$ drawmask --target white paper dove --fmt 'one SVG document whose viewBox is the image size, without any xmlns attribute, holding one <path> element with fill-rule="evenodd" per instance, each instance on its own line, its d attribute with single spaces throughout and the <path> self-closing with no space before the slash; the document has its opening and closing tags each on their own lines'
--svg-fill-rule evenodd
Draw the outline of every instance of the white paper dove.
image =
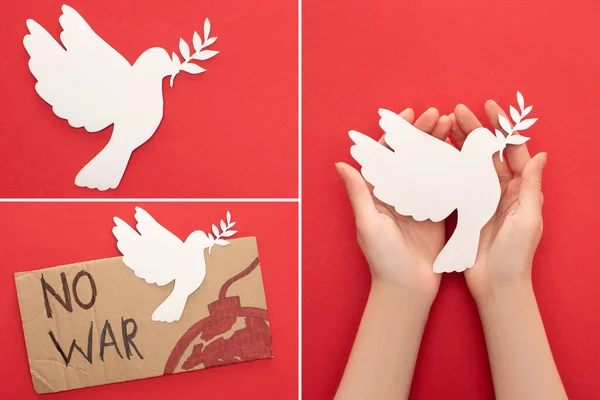
<svg viewBox="0 0 600 400">
<path fill-rule="evenodd" d="M 513 133 L 529 128 L 537 119 L 523 119 L 531 112 L 532 106 L 525 108 L 522 95 L 518 92 L 517 97 L 521 113 L 511 106 L 510 113 L 515 123 L 514 129 L 505 117 L 499 115 L 499 122 L 508 135 L 496 130 L 496 134 L 485 128 L 477 128 L 467 136 L 461 151 L 449 144 L 421 131 L 392 111 L 380 109 L 380 126 L 385 132 L 384 138 L 389 148 L 357 131 L 350 131 L 349 135 L 355 144 L 351 148 L 351 155 L 362 167 L 361 172 L 365 180 L 373 186 L 373 194 L 381 201 L 394 207 L 399 214 L 412 217 L 419 222 L 428 219 L 436 222 L 447 218 L 454 210 L 458 211 L 457 228 L 434 262 L 433 269 L 436 273 L 456 271 L 460 272 L 474 265 L 479 243 L 480 231 L 496 211 L 501 193 L 499 181 L 492 159 L 493 154 L 499 152 L 502 161 L 502 152 L 507 144 L 521 144 L 530 139 Z"/>
<path fill-rule="evenodd" d="M 224 239 L 233 236 L 237 231 L 231 229 L 235 224 L 231 219 L 231 214 L 227 211 L 226 222 L 221 220 L 221 231 L 213 224 L 212 231 L 215 236 L 199 230 L 192 232 L 184 242 L 162 226 L 140 207 L 136 207 L 135 218 L 137 222 L 136 230 L 131 227 L 118 217 L 114 218 L 115 225 L 112 230 L 113 234 L 117 240 L 117 246 L 123 257 L 123 263 L 133 271 L 137 277 L 144 279 L 148 283 L 163 286 L 175 281 L 173 290 L 167 298 L 152 314 L 152 320 L 166 322 L 178 321 L 182 314 L 188 297 L 200 287 L 206 274 L 205 249 L 211 250 L 214 245 L 224 246 L 230 243 Z"/>
<path fill-rule="evenodd" d="M 204 27 L 204 43 L 196 32 L 193 37 L 194 54 L 190 55 L 189 45 L 181 38 L 179 46 L 184 59 L 183 63 L 174 52 L 171 58 L 164 49 L 155 47 L 145 51 L 132 65 L 93 31 L 84 19 L 71 7 L 63 4 L 59 22 L 63 29 L 60 37 L 63 47 L 41 26 L 29 18 L 26 23 L 30 33 L 24 37 L 23 43 L 30 57 L 29 67 L 37 82 L 35 88 L 40 97 L 50 105 L 57 116 L 67 120 L 72 127 L 79 128 L 83 127 L 89 132 L 97 132 L 114 124 L 112 135 L 106 147 L 79 172 L 75 179 L 76 186 L 107 190 L 118 186 L 133 151 L 147 141 L 156 131 L 163 117 L 162 79 L 171 75 L 171 87 L 174 77 L 181 71 L 195 74 L 205 71 L 190 60 L 207 60 L 218 52 L 204 49 L 215 42 L 216 38 L 209 38 L 210 24 L 207 18 Z"/>
</svg>

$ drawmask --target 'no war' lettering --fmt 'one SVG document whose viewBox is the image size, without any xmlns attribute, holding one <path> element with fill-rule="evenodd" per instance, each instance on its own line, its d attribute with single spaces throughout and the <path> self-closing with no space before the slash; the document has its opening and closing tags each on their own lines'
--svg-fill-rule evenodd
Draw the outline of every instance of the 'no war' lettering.
<svg viewBox="0 0 600 400">
<path fill-rule="evenodd" d="M 83 270 L 75 275 L 71 285 L 74 299 L 78 306 L 86 310 L 91 308 L 95 304 L 97 292 L 95 281 L 91 275 L 87 271 Z M 69 312 L 73 312 L 71 293 L 66 275 L 63 271 L 60 275 L 61 277 L 63 296 L 61 297 L 52 286 L 47 283 L 42 273 L 41 282 L 46 312 L 48 318 L 53 318 L 51 305 L 50 307 L 48 294 L 52 295 L 60 304 L 63 308 Z M 91 290 L 91 298 L 85 303 L 81 300 L 77 289 L 81 279 L 81 278 L 86 277 Z"/>
<path fill-rule="evenodd" d="M 52 296 L 68 313 L 73 313 L 73 306 L 72 299 L 80 307 L 85 310 L 89 309 L 95 304 L 97 295 L 97 288 L 91 273 L 81 269 L 74 277 L 70 288 L 65 272 L 61 273 L 62 296 L 46 281 L 43 274 L 40 279 L 47 318 L 54 318 L 50 300 Z M 53 331 L 49 330 L 48 334 L 57 351 L 58 351 L 68 368 L 75 350 L 91 365 L 93 361 L 93 340 L 94 324 L 91 320 L 88 331 L 87 342 L 85 346 L 78 344 L 76 339 L 73 339 L 66 352 Z M 133 340 L 137 333 L 137 324 L 133 318 L 125 319 L 121 316 L 121 330 L 122 344 L 127 359 L 131 360 L 134 352 L 140 359 L 144 359 Z M 113 348 L 116 354 L 120 359 L 124 359 L 110 322 L 105 320 L 99 339 L 99 359 L 105 361 L 105 348 Z M 90 298 L 82 300 L 77 289 L 82 285 L 88 284 L 91 293 Z"/>
</svg>

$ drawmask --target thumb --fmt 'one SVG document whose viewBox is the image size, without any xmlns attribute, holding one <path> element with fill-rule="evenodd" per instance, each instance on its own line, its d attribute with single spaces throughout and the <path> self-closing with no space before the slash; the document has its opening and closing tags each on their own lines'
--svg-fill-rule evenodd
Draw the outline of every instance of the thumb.
<svg viewBox="0 0 600 400">
<path fill-rule="evenodd" d="M 542 203 L 543 205 L 542 182 L 542 173 L 547 161 L 547 153 L 539 153 L 529 160 L 525 166 L 521 175 L 521 182 L 519 198 L 520 205 L 528 212 L 541 213 Z"/>
<path fill-rule="evenodd" d="M 355 217 L 357 221 L 368 217 L 373 214 L 376 210 L 373 199 L 365 181 L 358 171 L 349 165 L 341 162 L 335 163 L 337 172 L 340 177 L 344 182 Z"/>
</svg>

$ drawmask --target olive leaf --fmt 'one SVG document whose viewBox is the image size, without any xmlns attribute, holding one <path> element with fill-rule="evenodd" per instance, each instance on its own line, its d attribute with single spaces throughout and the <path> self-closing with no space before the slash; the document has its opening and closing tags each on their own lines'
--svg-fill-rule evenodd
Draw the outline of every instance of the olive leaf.
<svg viewBox="0 0 600 400">
<path fill-rule="evenodd" d="M 196 52 L 200 51 L 202 47 L 202 41 L 198 33 L 196 32 L 194 32 L 192 41 L 194 49 Z"/>
<path fill-rule="evenodd" d="M 217 54 L 218 54 L 218 51 L 210 50 L 203 50 L 194 54 L 191 58 L 195 60 L 200 60 L 202 61 L 207 60 L 213 57 Z"/>
<path fill-rule="evenodd" d="M 203 31 L 205 38 L 204 44 L 200 35 L 195 31 L 192 38 L 192 44 L 194 51 L 193 55 L 191 52 L 190 47 L 186 41 L 182 38 L 180 38 L 179 45 L 179 50 L 183 59 L 183 62 L 174 52 L 172 58 L 174 71 L 171 76 L 170 85 L 172 88 L 175 77 L 181 70 L 191 74 L 198 74 L 206 71 L 205 69 L 196 64 L 191 63 L 192 60 L 198 60 L 202 61 L 207 60 L 215 56 L 219 52 L 212 50 L 202 50 L 215 42 L 217 37 L 209 38 L 211 25 L 209 19 L 206 17 L 204 24 Z"/>
<path fill-rule="evenodd" d="M 219 234 L 219 230 L 214 223 L 211 228 L 214 236 L 210 234 L 208 235 L 211 242 L 209 249 L 209 255 L 211 252 L 211 250 L 214 245 L 218 245 L 223 246 L 228 245 L 230 242 L 221 238 L 229 238 L 238 232 L 230 229 L 235 225 L 235 222 L 231 222 L 231 215 L 229 210 L 226 215 L 226 219 L 227 223 L 221 219 L 219 223 L 222 232 Z"/>
<path fill-rule="evenodd" d="M 529 128 L 539 119 L 537 118 L 533 118 L 529 119 L 523 120 L 520 122 L 515 126 L 515 130 L 524 130 Z"/>
<path fill-rule="evenodd" d="M 181 70 L 187 72 L 191 74 L 198 74 L 206 71 L 205 69 L 195 64 L 191 63 L 186 63 L 181 65 Z"/>
<path fill-rule="evenodd" d="M 524 109 L 524 98 L 520 91 L 518 91 L 517 94 L 517 101 L 519 106 L 522 112 Z"/>
<path fill-rule="evenodd" d="M 515 126 L 511 128 L 509 120 L 502 115 L 498 115 L 499 123 L 503 130 L 507 132 L 507 137 L 503 136 L 500 130 L 496 129 L 495 132 L 497 139 L 502 140 L 505 147 L 508 144 L 515 145 L 519 145 L 527 142 L 530 138 L 518 134 L 518 130 L 524 130 L 530 128 L 537 120 L 537 118 L 523 119 L 532 111 L 532 105 L 525 108 L 524 97 L 520 92 L 517 92 L 517 100 L 521 113 L 519 113 L 515 107 L 510 106 L 510 115 L 515 123 Z M 500 159 L 502 162 L 502 152 L 500 152 Z"/>
<path fill-rule="evenodd" d="M 524 143 L 531 139 L 528 137 L 523 136 L 519 135 L 514 135 L 507 138 L 506 141 L 507 144 L 519 145 Z"/>
<path fill-rule="evenodd" d="M 205 41 L 207 41 L 209 37 L 210 29 L 211 27 L 210 22 L 208 18 L 205 19 L 204 28 L 204 35 Z"/>
<path fill-rule="evenodd" d="M 185 60 L 188 60 L 190 56 L 190 49 L 187 43 L 181 38 L 180 37 L 179 48 L 180 52 L 182 56 Z"/>
<path fill-rule="evenodd" d="M 512 132 L 512 127 L 511 129 L 510 123 L 507 118 L 502 115 L 498 115 L 499 121 L 499 123 L 503 130 L 509 134 Z"/>
<path fill-rule="evenodd" d="M 511 117 L 515 123 L 518 123 L 520 121 L 521 117 L 521 116 L 517 110 L 512 106 L 510 106 L 510 113 Z"/>
<path fill-rule="evenodd" d="M 204 44 L 203 47 L 207 47 L 211 45 L 216 41 L 218 37 L 214 37 L 207 39 Z"/>
</svg>

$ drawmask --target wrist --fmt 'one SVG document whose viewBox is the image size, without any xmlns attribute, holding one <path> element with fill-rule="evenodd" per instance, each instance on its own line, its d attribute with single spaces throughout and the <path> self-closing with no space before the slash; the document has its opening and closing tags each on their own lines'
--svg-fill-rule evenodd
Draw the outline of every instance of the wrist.
<svg viewBox="0 0 600 400">
<path fill-rule="evenodd" d="M 532 302 L 536 302 L 531 279 L 523 278 L 490 285 L 490 289 L 474 297 L 476 303 L 481 314 L 493 310 L 504 307 L 517 307 L 521 304 Z"/>
<path fill-rule="evenodd" d="M 397 285 L 388 281 L 373 278 L 370 293 L 370 297 L 374 297 L 383 301 L 391 305 L 408 305 L 416 310 L 428 313 L 437 293 L 437 290 L 434 291 L 428 288 L 420 287 L 412 287 L 401 285 Z"/>
<path fill-rule="evenodd" d="M 510 263 L 501 265 L 491 265 L 483 263 L 476 265 L 465 273 L 468 286 L 475 301 L 478 305 L 487 302 L 493 302 L 512 294 L 518 294 L 533 293 L 531 274 L 531 264 L 526 265 L 522 265 Z"/>
</svg>

